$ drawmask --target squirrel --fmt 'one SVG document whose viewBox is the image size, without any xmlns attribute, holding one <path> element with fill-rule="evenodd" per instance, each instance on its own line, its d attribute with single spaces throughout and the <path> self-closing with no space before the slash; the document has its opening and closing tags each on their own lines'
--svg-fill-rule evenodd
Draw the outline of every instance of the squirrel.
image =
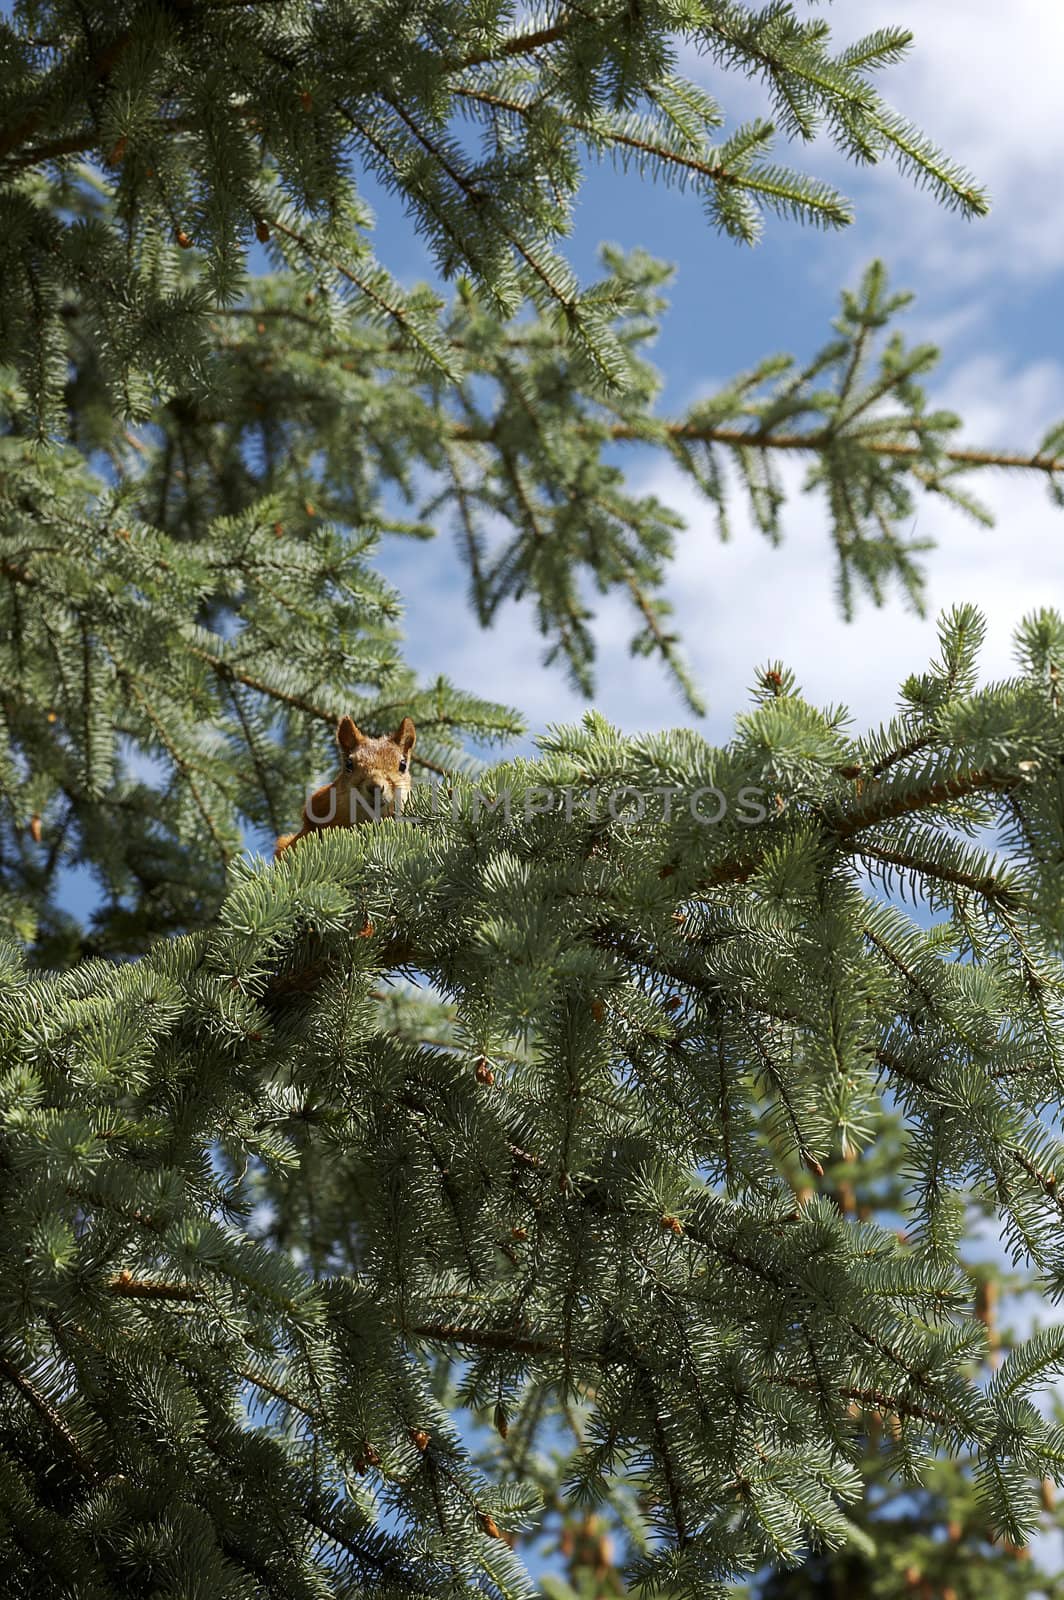
<svg viewBox="0 0 1064 1600">
<path fill-rule="evenodd" d="M 275 860 L 299 840 L 318 830 L 337 827 L 349 827 L 395 814 L 397 802 L 400 811 L 410 789 L 409 758 L 416 739 L 415 725 L 409 716 L 404 717 L 394 735 L 376 738 L 363 734 L 350 716 L 343 716 L 338 723 L 336 736 L 341 758 L 341 770 L 333 781 L 315 791 L 306 802 L 300 831 L 277 838 L 274 853 Z"/>
</svg>

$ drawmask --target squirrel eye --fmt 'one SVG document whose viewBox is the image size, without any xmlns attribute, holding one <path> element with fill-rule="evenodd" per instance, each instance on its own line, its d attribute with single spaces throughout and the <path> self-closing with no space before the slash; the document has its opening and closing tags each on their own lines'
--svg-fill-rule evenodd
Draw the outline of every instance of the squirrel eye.
<svg viewBox="0 0 1064 1600">
<path fill-rule="evenodd" d="M 399 761 L 398 769 L 401 774 L 407 772 L 407 762 L 405 758 Z"/>
<path fill-rule="evenodd" d="M 345 770 L 351 773 L 354 769 L 353 757 L 348 756 L 345 760 Z"/>
</svg>

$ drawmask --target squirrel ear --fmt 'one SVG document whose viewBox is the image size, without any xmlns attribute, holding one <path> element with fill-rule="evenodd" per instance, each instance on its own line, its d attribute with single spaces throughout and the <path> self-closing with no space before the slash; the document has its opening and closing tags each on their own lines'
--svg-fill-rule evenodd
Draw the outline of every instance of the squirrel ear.
<svg viewBox="0 0 1064 1600">
<path fill-rule="evenodd" d="M 416 739 L 415 725 L 410 717 L 406 716 L 402 720 L 398 729 L 392 736 L 392 740 L 407 754 L 413 749 Z"/>
<path fill-rule="evenodd" d="M 339 722 L 336 736 L 338 745 L 341 751 L 347 752 L 353 749 L 356 745 L 364 740 L 364 736 L 355 724 L 351 717 L 345 715 Z"/>
</svg>

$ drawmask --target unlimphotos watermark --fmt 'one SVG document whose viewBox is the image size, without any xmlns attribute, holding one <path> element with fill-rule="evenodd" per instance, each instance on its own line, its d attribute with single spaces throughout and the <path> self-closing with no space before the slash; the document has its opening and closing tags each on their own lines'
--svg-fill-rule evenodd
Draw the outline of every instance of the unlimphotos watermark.
<svg viewBox="0 0 1064 1600">
<path fill-rule="evenodd" d="M 731 794 L 713 784 L 689 788 L 677 784 L 583 788 L 573 785 L 512 788 L 507 786 L 456 788 L 434 781 L 416 786 L 431 791 L 430 812 L 406 810 L 401 792 L 388 800 L 378 788 L 367 795 L 355 789 L 340 791 L 334 786 L 314 793 L 313 819 L 317 827 L 375 821 L 390 817 L 402 822 L 421 823 L 447 815 L 455 821 L 466 815 L 475 823 L 485 816 L 500 816 L 508 825 L 518 819 L 528 826 L 536 816 L 561 815 L 566 822 L 608 819 L 617 823 L 672 822 L 685 812 L 697 823 L 708 827 L 720 824 L 726 816 L 743 826 L 756 826 L 782 809 L 782 798 L 753 785 L 744 785 Z"/>
</svg>

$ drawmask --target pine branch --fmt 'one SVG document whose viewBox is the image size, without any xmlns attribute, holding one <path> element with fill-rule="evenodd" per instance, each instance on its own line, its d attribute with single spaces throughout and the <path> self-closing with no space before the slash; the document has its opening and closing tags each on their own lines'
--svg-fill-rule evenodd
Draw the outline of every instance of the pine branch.
<svg viewBox="0 0 1064 1600">
<path fill-rule="evenodd" d="M 675 168 L 681 172 L 694 174 L 721 188 L 730 188 L 786 205 L 837 226 L 844 226 L 852 220 L 852 213 L 847 203 L 831 191 L 816 193 L 798 184 L 786 174 L 778 176 L 745 162 L 729 165 L 727 160 L 710 162 L 657 141 L 631 134 L 607 120 L 589 122 L 562 111 L 561 115 L 566 126 L 585 135 L 598 146 L 634 151 L 653 160 L 665 171 Z M 528 117 L 534 107 L 485 90 L 456 86 L 454 92 L 458 97 L 518 116 Z M 772 131 L 769 124 L 763 130 L 766 136 Z"/>
<path fill-rule="evenodd" d="M 1004 793 L 1014 789 L 1022 782 L 1022 774 L 973 769 L 961 772 L 952 777 L 879 797 L 875 793 L 874 786 L 869 785 L 857 805 L 841 810 L 839 815 L 831 824 L 832 834 L 843 844 L 870 828 L 927 810 L 936 810 L 955 802 L 981 793 Z"/>
<path fill-rule="evenodd" d="M 18 121 L 0 129 L 0 162 L 8 157 L 36 133 L 47 115 L 46 109 L 39 108 L 29 111 Z M 89 62 L 89 75 L 98 82 L 102 82 L 134 41 L 134 32 L 130 29 L 119 34 L 97 53 Z M 178 7 L 187 6 L 192 0 L 173 0 Z"/>
<path fill-rule="evenodd" d="M 955 1419 L 937 1409 L 929 1408 L 882 1390 L 843 1385 L 835 1389 L 834 1393 L 847 1400 L 853 1401 L 871 1410 L 876 1410 L 888 1415 L 898 1415 L 929 1423 L 934 1426 L 949 1429 L 956 1427 Z M 795 1375 L 774 1372 L 762 1375 L 763 1381 L 783 1385 L 801 1392 L 821 1393 L 819 1385 L 813 1381 Z"/>
<path fill-rule="evenodd" d="M 192 765 L 178 749 L 169 734 L 166 721 L 152 705 L 136 680 L 134 673 L 126 666 L 112 641 L 103 640 L 114 663 L 120 679 L 127 687 L 147 718 L 157 739 L 186 783 L 216 849 L 223 868 L 228 866 L 231 851 L 222 836 L 193 773 Z"/>
<path fill-rule="evenodd" d="M 338 714 L 335 710 L 329 710 L 303 696 L 285 691 L 276 685 L 242 670 L 225 658 L 191 644 L 187 646 L 189 654 L 208 663 L 226 682 L 237 682 L 280 703 L 304 712 L 320 721 L 331 729 L 336 725 Z M 420 754 L 414 754 L 411 758 L 415 764 L 442 777 L 451 775 L 449 769 Z M 437 718 L 437 725 L 446 726 L 453 719 Z M 385 705 L 379 709 L 383 712 L 400 708 Z M 430 726 L 428 719 L 422 719 L 423 725 Z"/>
<path fill-rule="evenodd" d="M 950 884 L 981 896 L 1000 910 L 1003 905 L 1024 906 L 1023 897 L 1010 887 L 1002 884 L 992 874 L 977 878 L 970 874 L 943 863 L 913 855 L 906 851 L 890 849 L 864 842 L 857 846 L 857 854 L 863 858 L 895 866 L 916 876 Z"/>
<path fill-rule="evenodd" d="M 560 1341 L 511 1333 L 507 1330 L 464 1326 L 454 1324 L 432 1323 L 411 1325 L 407 1331 L 414 1337 L 448 1345 L 457 1345 L 529 1356 L 561 1354 L 563 1348 Z M 593 1361 L 599 1358 L 595 1353 L 588 1351 L 575 1352 L 583 1360 Z"/>
<path fill-rule="evenodd" d="M 611 442 L 649 442 L 659 428 L 666 438 L 738 447 L 755 447 L 768 451 L 820 453 L 832 447 L 841 436 L 836 430 L 826 429 L 808 433 L 786 434 L 686 422 L 652 423 L 637 425 L 619 422 L 586 429 L 605 436 Z M 940 453 L 941 460 L 957 465 L 1039 471 L 1051 476 L 1064 471 L 1064 456 L 994 451 L 974 448 L 944 448 Z M 853 438 L 862 450 L 889 459 L 926 459 L 926 448 L 918 444 L 909 445 L 860 433 Z M 457 442 L 493 443 L 492 430 L 476 429 L 467 424 L 454 423 L 449 430 L 450 437 Z"/>
<path fill-rule="evenodd" d="M 203 1292 L 186 1283 L 172 1283 L 154 1280 L 137 1279 L 125 1269 L 107 1283 L 108 1292 L 116 1296 L 135 1299 L 166 1301 L 178 1301 L 199 1300 L 204 1298 Z"/>
<path fill-rule="evenodd" d="M 1022 783 L 1022 775 L 972 770 L 951 778 L 920 786 L 911 791 L 892 792 L 877 800 L 871 785 L 858 805 L 840 809 L 831 819 L 825 819 L 828 836 L 832 842 L 845 847 L 868 829 L 927 811 L 933 811 L 949 803 L 980 794 L 1006 793 Z M 764 853 L 748 852 L 730 858 L 714 866 L 710 873 L 699 877 L 695 885 L 699 891 L 747 881 L 759 869 Z M 965 878 L 949 879 L 949 868 L 930 866 L 928 872 L 989 895 L 997 895 L 1000 891 L 995 879 L 969 884 Z M 886 860 L 890 857 L 885 849 L 862 844 L 856 848 Z M 908 864 L 900 859 L 898 865 Z"/>
<path fill-rule="evenodd" d="M 472 68 L 521 55 L 530 54 L 565 37 L 571 30 L 576 19 L 564 16 L 559 22 L 540 29 L 513 36 L 503 41 L 491 51 L 471 54 L 449 65 L 448 71 L 462 72 Z"/>
<path fill-rule="evenodd" d="M 105 1482 L 104 1476 L 85 1453 L 75 1435 L 67 1425 L 61 1414 L 17 1367 L 5 1357 L 0 1354 L 0 1372 L 40 1417 L 59 1446 L 62 1457 L 70 1459 L 80 1476 L 94 1486 Z"/>
</svg>

